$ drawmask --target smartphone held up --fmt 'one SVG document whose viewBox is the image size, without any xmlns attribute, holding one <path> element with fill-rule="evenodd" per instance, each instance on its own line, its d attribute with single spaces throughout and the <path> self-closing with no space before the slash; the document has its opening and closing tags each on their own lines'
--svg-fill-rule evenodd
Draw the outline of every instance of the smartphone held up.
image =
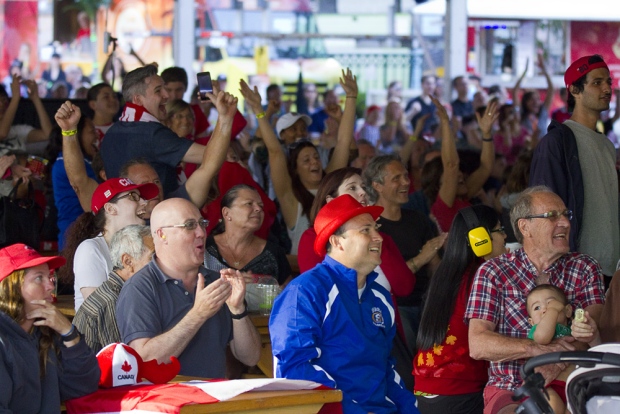
<svg viewBox="0 0 620 414">
<path fill-rule="evenodd" d="M 213 91 L 212 81 L 211 79 L 210 72 L 201 72 L 197 74 L 197 81 L 199 89 L 200 99 L 203 100 L 208 100 L 206 93 L 212 93 Z"/>
</svg>

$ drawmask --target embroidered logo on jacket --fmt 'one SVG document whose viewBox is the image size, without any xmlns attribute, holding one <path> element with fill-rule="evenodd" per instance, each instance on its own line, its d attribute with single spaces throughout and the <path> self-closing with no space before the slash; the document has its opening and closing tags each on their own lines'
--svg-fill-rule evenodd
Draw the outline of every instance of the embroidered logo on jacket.
<svg viewBox="0 0 620 414">
<path fill-rule="evenodd" d="M 372 320 L 374 325 L 383 328 L 385 328 L 384 319 L 380 308 L 376 307 L 372 307 Z"/>
</svg>

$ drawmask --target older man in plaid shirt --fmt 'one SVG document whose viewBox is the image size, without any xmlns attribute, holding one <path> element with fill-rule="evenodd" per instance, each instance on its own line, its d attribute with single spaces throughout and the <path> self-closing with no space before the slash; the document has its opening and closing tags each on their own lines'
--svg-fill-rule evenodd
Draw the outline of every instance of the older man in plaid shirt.
<svg viewBox="0 0 620 414">
<path fill-rule="evenodd" d="M 574 350 L 576 346 L 583 348 L 584 344 L 574 342 L 574 337 L 558 338 L 548 345 L 540 345 L 526 338 L 530 328 L 526 306 L 526 296 L 536 285 L 551 284 L 563 290 L 573 308 L 582 308 L 598 323 L 604 301 L 603 278 L 599 264 L 592 257 L 578 253 L 569 253 L 569 239 L 571 211 L 567 209 L 562 199 L 546 187 L 538 186 L 524 191 L 511 211 L 510 217 L 517 239 L 523 244 L 523 248 L 485 262 L 477 272 L 470 296 L 465 318 L 469 320 L 469 338 L 471 357 L 491 361 L 490 377 L 484 392 L 485 414 L 513 412 L 517 405 L 511 399 L 514 390 L 523 383 L 518 370 L 527 358 L 551 352 Z M 542 372 L 548 385 L 565 368 L 564 364 L 544 366 Z"/>
</svg>

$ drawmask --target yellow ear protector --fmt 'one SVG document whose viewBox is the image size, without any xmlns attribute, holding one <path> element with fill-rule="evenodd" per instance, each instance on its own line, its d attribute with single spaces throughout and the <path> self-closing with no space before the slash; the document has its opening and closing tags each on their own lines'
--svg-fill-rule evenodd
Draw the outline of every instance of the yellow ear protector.
<svg viewBox="0 0 620 414">
<path fill-rule="evenodd" d="M 492 239 L 487 229 L 481 226 L 477 215 L 472 207 L 467 207 L 460 210 L 461 215 L 465 221 L 467 228 L 469 229 L 467 239 L 469 245 L 476 256 L 481 257 L 490 254 L 492 251 Z"/>
</svg>

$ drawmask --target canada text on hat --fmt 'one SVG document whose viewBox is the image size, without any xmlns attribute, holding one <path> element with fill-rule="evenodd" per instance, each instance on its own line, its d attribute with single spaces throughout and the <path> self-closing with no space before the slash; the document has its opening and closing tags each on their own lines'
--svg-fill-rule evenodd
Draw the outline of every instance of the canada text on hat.
<svg viewBox="0 0 620 414">
<path fill-rule="evenodd" d="M 21 243 L 17 243 L 6 247 L 0 250 L 0 282 L 16 270 L 26 269 L 48 263 L 50 270 L 61 267 L 66 263 L 66 259 L 59 256 L 41 256 L 36 250 L 29 246 Z"/>
<path fill-rule="evenodd" d="M 353 218 L 363 214 L 369 214 L 376 220 L 380 216 L 384 209 L 379 206 L 363 206 L 351 196 L 348 194 L 343 194 L 330 201 L 322 207 L 314 221 L 314 228 L 317 235 L 314 244 L 314 250 L 316 254 L 322 257 L 326 254 L 326 246 L 330 236 L 336 232 L 344 223 Z"/>
<path fill-rule="evenodd" d="M 101 349 L 97 355 L 97 359 L 100 367 L 101 374 L 99 382 L 99 387 L 106 388 L 128 385 L 134 385 L 141 382 L 143 378 L 153 383 L 158 384 L 167 383 L 177 375 L 180 370 L 180 363 L 176 357 L 170 357 L 171 363 L 167 364 L 158 364 L 156 360 L 143 361 L 139 354 L 132 348 L 125 344 L 119 343 L 113 343 Z"/>
<path fill-rule="evenodd" d="M 291 112 L 285 114 L 280 117 L 276 123 L 276 131 L 279 137 L 282 130 L 286 129 L 290 127 L 296 123 L 299 119 L 303 119 L 307 126 L 311 125 L 312 119 L 307 115 Z"/>
<path fill-rule="evenodd" d="M 109 201 L 119 193 L 134 190 L 134 189 L 139 191 L 141 197 L 145 200 L 150 200 L 156 197 L 159 192 L 157 185 L 150 183 L 141 184 L 139 185 L 126 178 L 113 178 L 107 180 L 99 185 L 94 192 L 91 201 L 91 210 L 95 215 Z"/>
<path fill-rule="evenodd" d="M 567 89 L 573 84 L 580 78 L 588 73 L 593 70 L 600 68 L 604 68 L 609 70 L 607 64 L 603 61 L 601 57 L 597 55 L 591 55 L 582 57 L 573 62 L 566 71 L 564 77 L 565 84 Z M 595 60 L 594 63 L 590 61 Z"/>
</svg>

